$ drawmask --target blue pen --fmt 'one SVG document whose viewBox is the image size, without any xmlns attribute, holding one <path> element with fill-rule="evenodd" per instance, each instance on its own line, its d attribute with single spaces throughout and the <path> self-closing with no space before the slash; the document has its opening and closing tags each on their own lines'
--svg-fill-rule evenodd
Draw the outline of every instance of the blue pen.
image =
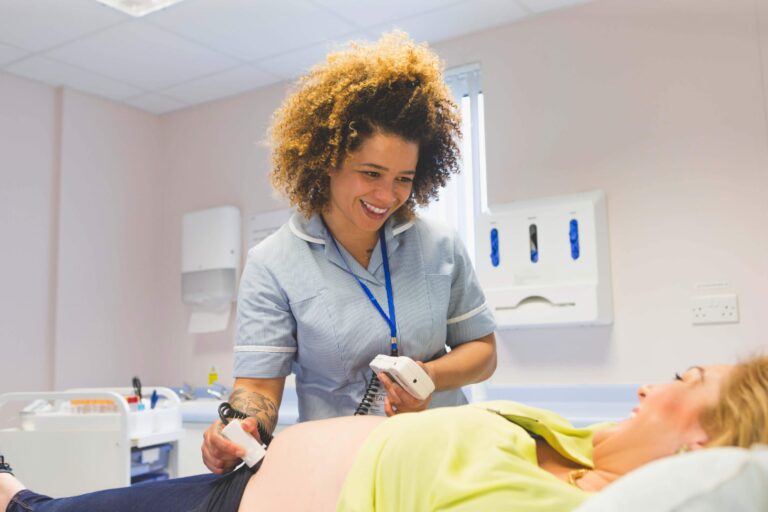
<svg viewBox="0 0 768 512">
<path fill-rule="evenodd" d="M 158 394 L 156 390 L 153 390 L 150 400 L 150 405 L 151 409 L 155 408 L 158 401 Z"/>
</svg>

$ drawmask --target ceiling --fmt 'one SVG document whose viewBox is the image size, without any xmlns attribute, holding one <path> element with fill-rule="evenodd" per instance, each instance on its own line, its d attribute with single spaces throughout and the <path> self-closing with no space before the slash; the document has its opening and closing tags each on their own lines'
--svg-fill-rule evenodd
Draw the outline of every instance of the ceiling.
<svg viewBox="0 0 768 512">
<path fill-rule="evenodd" d="M 590 0 L 186 0 L 141 18 L 135 18 L 93 0 L 0 0 L 0 70 L 55 86 L 64 86 L 127 104 L 152 113 L 161 114 L 233 95 L 296 77 L 322 58 L 336 44 L 352 39 L 376 39 L 382 32 L 395 28 L 405 30 L 416 40 L 432 43 L 523 19 L 546 11 L 583 3 Z"/>
</svg>

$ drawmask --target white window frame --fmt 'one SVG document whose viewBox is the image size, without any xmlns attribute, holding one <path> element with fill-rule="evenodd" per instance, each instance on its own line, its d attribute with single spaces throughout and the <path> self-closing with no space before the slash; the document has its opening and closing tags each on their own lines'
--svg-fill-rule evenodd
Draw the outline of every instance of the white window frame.
<svg viewBox="0 0 768 512">
<path fill-rule="evenodd" d="M 484 100 L 481 87 L 479 64 L 475 63 L 445 70 L 445 81 L 453 93 L 462 114 L 462 128 L 463 138 L 460 143 L 462 157 L 460 174 L 454 176 L 440 193 L 439 199 L 420 211 L 420 215 L 440 221 L 454 227 L 467 248 L 474 264 L 475 252 L 475 218 L 487 208 L 487 197 L 485 165 Z"/>
</svg>

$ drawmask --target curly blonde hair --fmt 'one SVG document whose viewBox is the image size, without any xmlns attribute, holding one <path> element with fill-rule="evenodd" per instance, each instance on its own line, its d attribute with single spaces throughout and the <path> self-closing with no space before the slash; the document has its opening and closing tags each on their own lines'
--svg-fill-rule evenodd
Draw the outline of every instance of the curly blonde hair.
<svg viewBox="0 0 768 512">
<path fill-rule="evenodd" d="M 416 205 L 424 205 L 436 197 L 451 175 L 459 170 L 460 115 L 451 93 L 443 80 L 441 60 L 425 45 L 416 45 L 404 32 L 392 32 L 385 35 L 376 43 L 351 42 L 348 49 L 328 55 L 326 61 L 313 68 L 299 80 L 295 88 L 274 115 L 270 132 L 273 167 L 270 177 L 275 188 L 285 194 L 291 204 L 306 216 L 323 211 L 329 201 L 329 170 L 339 168 L 347 156 L 358 148 L 365 139 L 377 132 L 397 136 L 419 145 L 419 157 L 410 198 L 396 213 L 401 218 L 412 218 Z"/>
<path fill-rule="evenodd" d="M 702 412 L 701 423 L 704 429 L 710 436 L 709 447 L 726 446 L 749 447 L 757 443 L 768 444 L 768 356 L 756 356 L 735 366 L 722 385 L 718 402 L 715 406 Z"/>
</svg>

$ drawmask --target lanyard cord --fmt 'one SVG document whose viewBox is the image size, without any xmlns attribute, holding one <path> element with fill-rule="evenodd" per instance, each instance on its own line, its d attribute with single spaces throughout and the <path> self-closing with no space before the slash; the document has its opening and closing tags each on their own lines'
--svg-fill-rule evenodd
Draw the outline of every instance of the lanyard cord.
<svg viewBox="0 0 768 512">
<path fill-rule="evenodd" d="M 398 353 L 397 332 L 397 328 L 393 295 L 385 235 L 383 226 L 379 233 L 380 244 L 384 269 L 389 315 L 387 315 L 375 297 L 370 290 L 362 281 L 359 277 L 352 272 L 333 235 L 331 235 L 331 239 L 346 269 L 356 280 L 366 295 L 382 317 L 388 324 L 390 331 L 390 355 L 396 356 Z"/>
</svg>

